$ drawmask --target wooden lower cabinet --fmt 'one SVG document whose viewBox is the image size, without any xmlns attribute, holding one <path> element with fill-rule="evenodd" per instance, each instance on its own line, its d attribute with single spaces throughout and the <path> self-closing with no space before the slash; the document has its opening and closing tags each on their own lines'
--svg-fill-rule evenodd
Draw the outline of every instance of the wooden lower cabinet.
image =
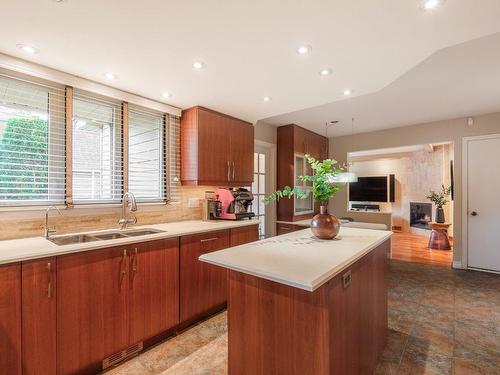
<svg viewBox="0 0 500 375">
<path fill-rule="evenodd" d="M 57 283 L 58 287 L 57 310 L 57 362 L 58 374 L 70 374 L 91 373 L 99 371 L 102 367 L 103 359 L 127 347 L 129 329 L 128 322 L 127 273 L 129 260 L 126 247 L 116 247 L 103 250 L 90 251 L 59 257 L 57 267 Z"/>
<path fill-rule="evenodd" d="M 133 344 L 155 336 L 173 327 L 179 323 L 179 238 L 153 241 L 130 246 L 131 258 L 129 280 L 130 336 L 129 341 Z"/>
<path fill-rule="evenodd" d="M 22 363 L 23 375 L 34 374 L 56 374 L 56 311 L 57 291 L 56 268 L 56 257 L 40 259 L 32 261 L 23 262 L 22 267 L 22 354 L 23 358 Z"/>
<path fill-rule="evenodd" d="M 259 240 L 259 224 L 254 224 L 256 225 L 247 226 L 236 228 L 230 229 L 230 245 L 231 247 L 240 245 Z"/>
<path fill-rule="evenodd" d="M 21 265 L 19 263 L 0 266 L 0 374 L 16 375 L 22 373 L 21 340 Z"/>
<path fill-rule="evenodd" d="M 181 237 L 180 246 L 180 318 L 181 322 L 189 321 L 214 308 L 227 302 L 227 270 L 198 260 L 202 254 L 230 247 L 230 230 L 222 230 L 196 235 L 190 235 Z"/>
</svg>

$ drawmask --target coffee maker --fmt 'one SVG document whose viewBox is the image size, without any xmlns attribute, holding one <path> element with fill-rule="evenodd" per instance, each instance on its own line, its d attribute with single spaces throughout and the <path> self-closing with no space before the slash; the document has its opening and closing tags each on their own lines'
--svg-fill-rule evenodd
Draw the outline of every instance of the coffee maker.
<svg viewBox="0 0 500 375">
<path fill-rule="evenodd" d="M 221 204 L 221 211 L 219 219 L 232 220 L 241 220 L 246 218 L 250 219 L 255 216 L 255 213 L 250 211 L 253 199 L 253 194 L 248 190 L 244 188 L 233 188 L 229 189 L 225 188 L 219 188 L 214 192 Z"/>
<path fill-rule="evenodd" d="M 205 198 L 203 204 L 202 219 L 206 221 L 209 220 L 218 220 L 222 212 L 222 207 L 221 202 L 216 194 L 212 191 L 205 191 Z"/>
</svg>

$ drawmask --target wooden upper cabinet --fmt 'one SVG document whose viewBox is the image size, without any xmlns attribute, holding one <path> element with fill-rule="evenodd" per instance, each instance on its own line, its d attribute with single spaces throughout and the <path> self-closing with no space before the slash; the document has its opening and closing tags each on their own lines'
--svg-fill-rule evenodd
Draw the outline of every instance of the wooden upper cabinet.
<svg viewBox="0 0 500 375">
<path fill-rule="evenodd" d="M 56 302 L 57 294 L 56 265 L 56 257 L 40 259 L 32 261 L 23 262 L 22 267 L 22 340 L 23 362 L 23 375 L 36 374 L 56 374 L 56 312 L 57 306 Z"/>
<path fill-rule="evenodd" d="M 225 186 L 248 185 L 253 181 L 254 127 L 250 123 L 201 107 L 193 107 L 182 112 L 181 123 L 181 180 L 184 185 L 214 185 Z"/>
<path fill-rule="evenodd" d="M 130 333 L 130 345 L 155 336 L 171 328 L 179 323 L 179 238 L 173 238 L 130 245 L 129 285 Z"/>
<path fill-rule="evenodd" d="M 20 264 L 11 264 L 0 266 L 0 374 L 18 375 L 22 374 L 21 361 L 21 268 Z"/>
<path fill-rule="evenodd" d="M 127 279 L 129 261 L 124 247 L 114 247 L 109 249 L 90 251 L 58 257 L 57 266 L 57 284 L 58 288 L 57 309 L 57 360 L 58 374 L 93 373 L 101 371 L 103 359 L 127 347 L 129 342 Z"/>
<path fill-rule="evenodd" d="M 308 154 L 318 160 L 322 160 L 328 158 L 328 139 L 325 137 L 293 124 L 282 126 L 277 129 L 277 184 L 279 189 L 283 189 L 286 185 L 291 187 L 296 186 L 294 178 L 296 167 L 300 170 L 301 168 L 296 165 L 296 154 L 301 156 Z M 308 213 L 299 213 L 295 208 L 293 199 L 282 199 L 277 204 L 277 219 L 283 221 L 297 221 L 311 218 L 319 209 L 316 204 Z M 311 173 L 306 168 L 305 173 Z"/>
</svg>

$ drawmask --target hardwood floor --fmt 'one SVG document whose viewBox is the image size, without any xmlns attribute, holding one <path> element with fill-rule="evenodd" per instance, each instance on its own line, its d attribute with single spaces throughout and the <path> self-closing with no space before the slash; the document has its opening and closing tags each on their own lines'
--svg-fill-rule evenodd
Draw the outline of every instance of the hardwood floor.
<svg viewBox="0 0 500 375">
<path fill-rule="evenodd" d="M 392 259 L 409 262 L 446 267 L 450 268 L 452 263 L 453 251 L 451 250 L 434 250 L 427 247 L 428 245 L 429 237 L 427 236 L 408 233 L 394 232 L 392 250 Z"/>
</svg>

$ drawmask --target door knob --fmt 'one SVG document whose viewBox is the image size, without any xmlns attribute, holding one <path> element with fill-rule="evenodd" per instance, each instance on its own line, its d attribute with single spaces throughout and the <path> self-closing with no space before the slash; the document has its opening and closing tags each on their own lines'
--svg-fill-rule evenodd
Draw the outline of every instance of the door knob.
<svg viewBox="0 0 500 375">
<path fill-rule="evenodd" d="M 472 216 L 476 216 L 479 214 L 475 211 L 472 211 L 471 214 Z"/>
</svg>

